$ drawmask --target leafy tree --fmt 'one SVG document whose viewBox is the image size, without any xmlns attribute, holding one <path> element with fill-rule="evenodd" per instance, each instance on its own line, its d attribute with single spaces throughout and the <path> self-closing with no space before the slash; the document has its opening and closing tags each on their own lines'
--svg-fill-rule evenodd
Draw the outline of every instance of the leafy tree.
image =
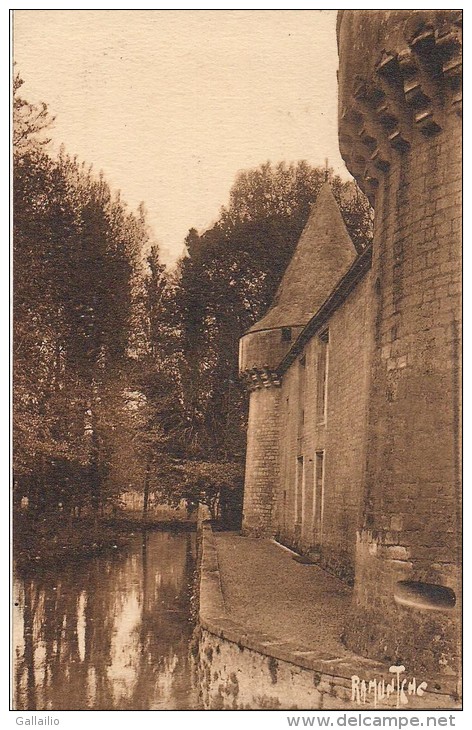
<svg viewBox="0 0 472 730">
<path fill-rule="evenodd" d="M 132 214 L 117 194 L 113 196 L 105 179 L 62 151 L 57 159 L 47 154 L 44 133 L 51 121 L 45 104 L 35 107 L 18 96 L 23 81 L 16 75 L 14 105 L 13 253 L 14 265 L 14 457 L 16 499 L 27 494 L 32 508 L 39 512 L 61 506 L 70 510 L 89 504 L 98 512 L 106 499 L 103 489 L 115 455 L 110 444 L 109 434 L 119 398 L 124 398 L 123 378 L 129 357 L 130 329 L 133 318 L 134 290 L 142 250 L 147 234 L 143 211 Z"/>
<path fill-rule="evenodd" d="M 184 499 L 190 509 L 200 503 L 208 507 L 212 520 L 217 518 L 222 494 L 233 493 L 242 494 L 244 471 L 242 464 L 235 462 L 214 462 L 185 460 L 187 461 L 163 463 L 158 471 L 159 486 L 155 491 L 162 500 L 176 506 Z"/>
<path fill-rule="evenodd" d="M 15 156 L 19 156 L 27 151 L 38 151 L 45 147 L 49 144 L 50 140 L 45 133 L 53 124 L 55 118 L 50 115 L 47 105 L 44 102 L 39 105 L 35 105 L 28 102 L 20 96 L 19 92 L 24 82 L 18 72 L 14 75 L 13 84 L 13 143 Z"/>
<path fill-rule="evenodd" d="M 311 208 L 325 179 L 325 171 L 300 161 L 297 165 L 281 163 L 274 166 L 267 163 L 256 169 L 240 172 L 230 193 L 229 205 L 221 209 L 220 218 L 212 228 L 200 235 L 194 229 L 190 230 L 186 240 L 188 255 L 180 263 L 178 279 L 173 289 L 173 311 L 174 331 L 179 359 L 181 398 L 186 424 L 187 453 L 193 458 L 225 460 L 244 456 L 246 396 L 239 384 L 237 367 L 239 338 L 268 308 L 306 222 Z M 331 174 L 331 184 L 350 232 L 359 251 L 367 245 L 372 233 L 371 211 L 367 201 L 353 183 L 346 183 Z"/>
<path fill-rule="evenodd" d="M 103 175 L 61 151 L 56 159 L 47 152 L 47 133 L 53 121 L 45 104 L 31 105 L 20 96 L 22 79 L 16 74 L 14 84 L 14 462 L 18 499 L 26 493 L 37 513 L 60 507 L 71 513 L 91 506 L 97 515 L 107 504 L 118 504 L 122 489 L 142 484 L 145 514 L 151 493 L 176 505 L 181 499 L 206 503 L 215 516 L 219 503 L 241 500 L 247 396 L 238 382 L 238 339 L 268 308 L 324 179 L 325 172 L 306 163 L 266 165 L 239 174 L 216 224 L 202 234 L 191 228 L 186 239 L 187 252 L 174 273 L 165 272 L 142 205 L 135 214 L 109 187 Z M 357 249 L 362 251 L 371 236 L 371 212 L 366 200 L 354 185 L 331 175 L 331 185 Z"/>
<path fill-rule="evenodd" d="M 150 357 L 155 360 L 162 357 L 163 337 L 162 325 L 163 303 L 164 292 L 167 281 L 165 273 L 165 266 L 161 263 L 159 255 L 159 248 L 155 245 L 153 245 L 147 258 L 147 262 L 149 269 L 149 273 L 145 280 L 145 303 L 147 315 L 147 331 Z"/>
<path fill-rule="evenodd" d="M 268 308 L 325 178 L 325 171 L 301 162 L 296 165 L 266 165 L 240 173 L 231 191 L 228 207 L 222 208 L 220 218 L 212 228 L 201 234 L 191 228 L 186 239 L 187 255 L 180 262 L 174 276 L 164 276 L 159 267 L 155 265 L 147 285 L 147 320 L 156 322 L 152 329 L 152 362 L 143 378 L 142 388 L 152 415 L 146 429 L 158 435 L 150 450 L 150 473 L 146 489 L 175 504 L 182 498 L 204 502 L 215 512 L 222 484 L 224 493 L 232 493 L 221 475 L 241 468 L 245 451 L 245 422 L 247 410 L 247 395 L 238 380 L 238 345 L 240 337 Z M 354 185 L 331 175 L 331 184 L 353 239 L 360 252 L 371 237 L 371 212 L 366 200 Z"/>
</svg>

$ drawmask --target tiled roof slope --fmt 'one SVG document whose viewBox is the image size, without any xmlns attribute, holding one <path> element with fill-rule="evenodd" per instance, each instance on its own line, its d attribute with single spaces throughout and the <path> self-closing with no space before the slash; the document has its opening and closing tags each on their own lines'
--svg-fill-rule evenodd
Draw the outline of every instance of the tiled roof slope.
<svg viewBox="0 0 472 730">
<path fill-rule="evenodd" d="M 356 256 L 356 251 L 348 233 L 330 185 L 326 181 L 319 193 L 293 255 L 280 284 L 271 307 L 263 318 L 252 326 L 249 332 L 289 326 L 304 325 L 310 320 L 330 294 L 342 276 L 346 273 Z"/>
</svg>

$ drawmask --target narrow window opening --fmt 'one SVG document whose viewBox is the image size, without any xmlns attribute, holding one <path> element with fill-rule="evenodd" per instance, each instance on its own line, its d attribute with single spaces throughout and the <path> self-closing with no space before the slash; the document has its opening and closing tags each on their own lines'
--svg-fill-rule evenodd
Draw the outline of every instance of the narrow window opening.
<svg viewBox="0 0 472 730">
<path fill-rule="evenodd" d="M 282 342 L 291 342 L 292 338 L 292 331 L 291 327 L 283 327 L 281 333 L 281 338 Z"/>
<path fill-rule="evenodd" d="M 322 530 L 323 509 L 324 462 L 324 451 L 317 451 L 315 454 L 315 478 L 313 498 L 313 523 L 315 544 L 321 544 Z"/>
<path fill-rule="evenodd" d="M 306 356 L 304 355 L 299 359 L 298 388 L 298 442 L 297 446 L 299 455 L 303 448 L 304 425 L 305 419 L 305 407 L 306 385 Z"/>
<path fill-rule="evenodd" d="M 317 391 L 316 414 L 316 419 L 318 424 L 326 423 L 327 409 L 328 366 L 328 355 L 329 331 L 325 330 L 318 338 L 317 378 Z"/>
<path fill-rule="evenodd" d="M 302 525 L 303 517 L 304 486 L 304 461 L 303 456 L 298 456 L 297 461 L 296 486 L 295 515 L 296 524 Z"/>
</svg>

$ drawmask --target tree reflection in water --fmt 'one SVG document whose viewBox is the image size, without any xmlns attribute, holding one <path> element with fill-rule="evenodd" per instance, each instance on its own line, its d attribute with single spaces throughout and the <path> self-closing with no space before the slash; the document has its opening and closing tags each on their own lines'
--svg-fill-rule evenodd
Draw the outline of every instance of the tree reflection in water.
<svg viewBox="0 0 472 730">
<path fill-rule="evenodd" d="M 144 532 L 133 536 L 125 552 L 99 557 L 89 561 L 32 577 L 16 577 L 14 586 L 15 606 L 14 629 L 15 672 L 15 710 L 114 709 L 198 709 L 198 696 L 192 682 L 189 646 L 193 628 L 190 617 L 190 600 L 195 564 L 195 535 L 164 532 Z"/>
</svg>

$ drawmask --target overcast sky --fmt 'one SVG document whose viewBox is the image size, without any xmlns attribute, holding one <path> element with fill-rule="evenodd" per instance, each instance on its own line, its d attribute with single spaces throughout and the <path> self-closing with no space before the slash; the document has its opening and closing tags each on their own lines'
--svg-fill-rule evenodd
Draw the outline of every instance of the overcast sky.
<svg viewBox="0 0 472 730">
<path fill-rule="evenodd" d="M 55 147 L 64 142 L 67 151 L 103 170 L 112 188 L 121 190 L 126 201 L 134 208 L 143 200 L 165 261 L 172 262 L 182 253 L 184 237 L 191 226 L 203 231 L 217 219 L 221 205 L 225 204 L 237 171 L 265 162 L 305 160 L 322 166 L 326 157 L 337 173 L 349 176 L 339 155 L 337 136 L 337 88 L 336 11 L 242 11 L 64 10 L 19 10 L 14 14 L 14 54 L 18 70 L 24 79 L 23 96 L 31 101 L 45 100 L 56 119 L 52 134 Z"/>
</svg>

